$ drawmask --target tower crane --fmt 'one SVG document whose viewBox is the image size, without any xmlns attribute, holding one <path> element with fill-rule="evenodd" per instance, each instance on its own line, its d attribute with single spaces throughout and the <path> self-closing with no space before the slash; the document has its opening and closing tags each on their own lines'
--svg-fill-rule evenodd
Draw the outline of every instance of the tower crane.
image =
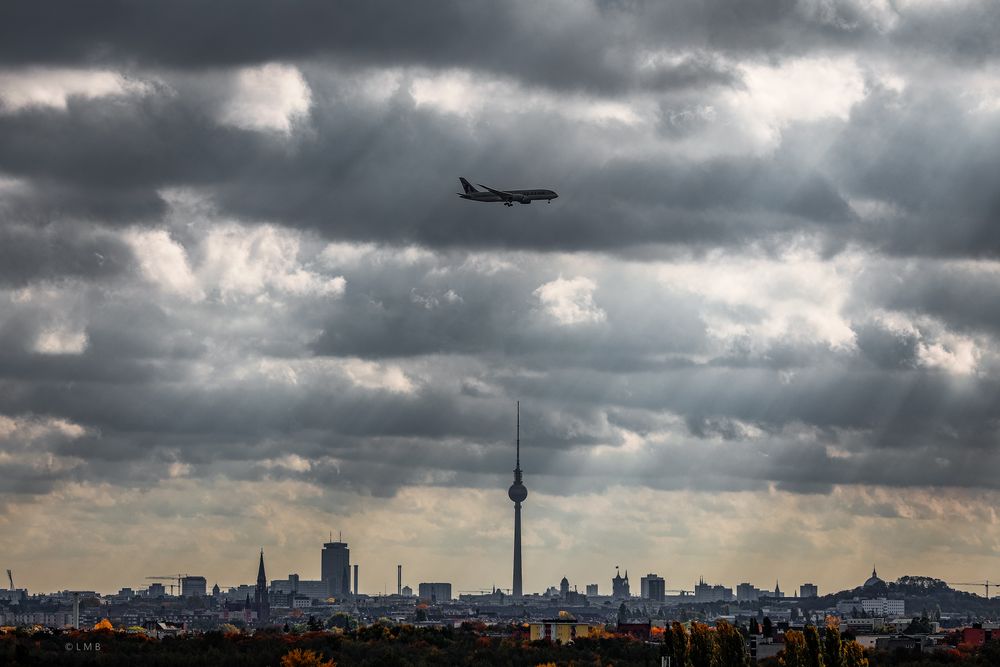
<svg viewBox="0 0 1000 667">
<path fill-rule="evenodd" d="M 989 591 L 991 586 L 996 587 L 998 584 L 987 579 L 988 580 L 977 582 L 944 582 L 954 587 L 954 585 L 965 586 L 981 586 L 985 587 L 985 595 L 987 600 L 991 599 Z"/>
<path fill-rule="evenodd" d="M 181 579 L 189 575 L 185 573 L 180 573 L 180 574 L 160 576 L 147 576 L 146 579 L 151 580 L 163 580 L 172 582 L 176 580 L 176 586 L 179 595 L 181 591 Z M 174 596 L 174 583 L 169 584 L 170 591 L 170 595 Z"/>
</svg>

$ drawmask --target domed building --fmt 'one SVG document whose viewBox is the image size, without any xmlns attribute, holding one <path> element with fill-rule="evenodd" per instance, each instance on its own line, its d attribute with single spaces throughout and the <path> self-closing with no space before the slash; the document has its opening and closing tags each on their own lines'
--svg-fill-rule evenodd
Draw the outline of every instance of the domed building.
<svg viewBox="0 0 1000 667">
<path fill-rule="evenodd" d="M 875 567 L 873 565 L 873 571 L 871 576 L 863 583 L 863 588 L 870 588 L 882 585 L 886 585 L 884 581 L 878 577 Z"/>
</svg>

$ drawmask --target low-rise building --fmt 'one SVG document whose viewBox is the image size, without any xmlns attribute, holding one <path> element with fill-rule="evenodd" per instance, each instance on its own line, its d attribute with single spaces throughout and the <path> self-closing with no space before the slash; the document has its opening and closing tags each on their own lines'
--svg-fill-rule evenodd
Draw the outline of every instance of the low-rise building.
<svg viewBox="0 0 1000 667">
<path fill-rule="evenodd" d="M 861 614 L 878 617 L 901 616 L 905 614 L 905 601 L 883 598 L 868 599 L 854 598 L 850 600 L 843 600 L 837 603 L 837 613 L 844 617 L 855 616 Z"/>
<path fill-rule="evenodd" d="M 579 622 L 571 616 L 560 616 L 559 618 L 543 620 L 529 623 L 529 638 L 533 641 L 543 639 L 565 643 L 573 641 L 579 637 L 590 637 L 599 630 L 600 626 Z"/>
</svg>

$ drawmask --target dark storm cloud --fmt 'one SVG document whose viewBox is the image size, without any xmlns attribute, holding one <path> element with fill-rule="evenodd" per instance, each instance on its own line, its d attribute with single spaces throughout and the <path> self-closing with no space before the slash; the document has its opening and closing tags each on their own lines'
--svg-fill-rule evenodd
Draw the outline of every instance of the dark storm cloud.
<svg viewBox="0 0 1000 667">
<path fill-rule="evenodd" d="M 116 236 L 107 232 L 63 224 L 43 226 L 39 227 L 15 224 L 9 220 L 0 226 L 0 285 L 19 287 L 34 281 L 66 277 L 92 279 L 113 277 L 130 269 L 133 260 L 131 250 Z"/>
<path fill-rule="evenodd" d="M 115 101 L 73 99 L 66 111 L 31 109 L 0 117 L 0 168 L 20 178 L 44 177 L 71 191 L 88 191 L 118 213 L 108 222 L 136 222 L 147 218 L 162 205 L 159 188 L 182 185 L 209 188 L 222 209 L 236 216 L 313 229 L 330 238 L 481 247 L 509 246 L 542 249 L 624 249 L 650 243 L 702 246 L 739 244 L 797 231 L 802 224 L 839 224 L 850 214 L 835 185 L 815 170 L 801 170 L 796 157 L 783 152 L 767 158 L 714 159 L 694 168 L 681 161 L 616 160 L 601 164 L 585 156 L 586 128 L 574 128 L 542 114 L 524 114 L 487 134 L 457 128 L 452 118 L 414 105 L 408 95 L 400 94 L 384 110 L 339 105 L 312 113 L 311 128 L 290 138 L 221 126 L 190 101 L 162 94 Z M 514 217 L 501 207 L 476 206 L 449 197 L 458 163 L 468 175 L 522 173 L 521 180 L 549 183 L 553 174 L 563 174 L 558 186 L 565 197 L 552 207 Z M 66 199 L 66 215 L 87 217 L 93 205 Z M 535 154 L 530 169 L 524 170 L 525 153 Z M 542 155 L 531 148 L 541 144 L 553 148 Z"/>
<path fill-rule="evenodd" d="M 868 48 L 874 51 L 918 49 L 969 62 L 997 55 L 998 10 L 990 3 L 951 3 L 940 6 L 898 8 L 844 0 L 833 2 L 686 0 L 680 2 L 504 3 L 446 1 L 429 3 L 298 1 L 275 4 L 263 2 L 174 2 L 138 3 L 125 0 L 103 0 L 85 4 L 61 2 L 6 3 L 0 12 L 0 61 L 11 63 L 137 63 L 141 65 L 195 68 L 326 57 L 362 64 L 472 68 L 504 74 L 543 85 L 618 90 L 637 83 L 654 87 L 690 84 L 689 67 L 638 72 L 636 58 L 651 49 L 708 49 L 734 56 L 774 56 L 820 49 Z M 713 67 L 696 81 L 725 81 L 733 76 Z"/>
<path fill-rule="evenodd" d="M 995 222 L 1000 214 L 1000 197 L 996 185 L 996 174 L 1000 169 L 1000 143 L 997 113 L 975 110 L 985 99 L 986 91 L 962 91 L 941 84 L 928 86 L 915 85 L 900 93 L 874 85 L 866 98 L 852 109 L 849 122 L 844 126 L 829 156 L 834 179 L 854 198 L 874 200 L 886 206 L 873 214 L 874 220 L 856 226 L 856 238 L 876 245 L 893 254 L 998 256 L 1000 252 L 1000 229 Z"/>
<path fill-rule="evenodd" d="M 651 244 L 698 250 L 751 245 L 779 248 L 807 235 L 833 254 L 853 241 L 903 255 L 998 256 L 1000 239 L 992 222 L 1000 208 L 990 176 L 1000 170 L 996 114 L 971 110 L 945 87 L 894 93 L 874 82 L 846 122 L 791 123 L 773 153 L 699 158 L 625 155 L 608 159 L 604 146 L 592 146 L 595 128 L 541 111 L 489 114 L 470 124 L 416 103 L 403 86 L 383 105 L 358 99 L 351 80 L 335 81 L 317 71 L 310 78 L 314 102 L 308 117 L 294 120 L 291 135 L 234 128 L 218 122 L 226 80 L 207 88 L 182 77 L 142 94 L 125 97 L 68 100 L 66 110 L 29 108 L 0 116 L 0 170 L 30 183 L 23 194 L 6 196 L 8 207 L 24 216 L 77 218 L 120 224 L 156 221 L 165 213 L 162 188 L 190 186 L 203 190 L 225 212 L 237 217 L 314 230 L 329 238 L 444 247 L 516 247 L 543 250 L 600 250 L 635 255 Z M 536 184 L 562 192 L 556 204 L 509 211 L 502 207 L 471 204 L 450 196 L 458 173 L 504 188 Z M 698 133 L 704 127 L 665 108 L 661 115 L 668 135 Z M 622 143 L 639 141 L 638 130 L 620 129 Z M 817 143 L 830 145 L 821 161 L 813 154 Z M 881 208 L 855 210 L 857 201 Z"/>
<path fill-rule="evenodd" d="M 640 86 L 656 90 L 735 83 L 739 76 L 728 66 L 710 57 L 696 56 L 673 63 L 640 63 L 635 49 L 656 45 L 649 35 L 640 35 L 631 12 L 599 12 L 584 3 L 544 7 L 529 2 L 503 3 L 447 1 L 426 5 L 382 1 L 358 3 L 294 2 L 277 6 L 267 3 L 222 2 L 209 4 L 190 2 L 140 4 L 111 0 L 86 7 L 64 3 L 6 6 L 0 12 L 0 61 L 16 64 L 39 63 L 137 64 L 141 66 L 191 68 L 253 64 L 267 61 L 324 58 L 351 65 L 419 65 L 440 68 L 470 68 L 511 76 L 530 83 L 559 88 L 584 88 L 612 92 Z M 621 48 L 633 34 L 641 43 Z M 54 14 L 62 18 L 56 24 L 50 20 Z"/>
<path fill-rule="evenodd" d="M 502 279 L 469 271 L 432 275 L 425 268 L 404 271 L 405 279 L 396 273 L 362 275 L 353 280 L 343 299 L 332 305 L 322 333 L 311 347 L 316 354 L 376 359 L 434 354 L 472 355 L 484 359 L 520 359 L 524 363 L 548 367 L 577 365 L 612 372 L 630 372 L 667 364 L 666 356 L 699 352 L 704 345 L 705 327 L 689 298 L 674 294 L 658 294 L 656 310 L 649 310 L 649 290 L 609 281 L 595 289 L 592 296 L 601 320 L 576 326 L 562 326 L 546 309 L 535 290 L 561 276 L 504 271 Z M 629 327 L 607 324 L 604 320 L 632 323 Z M 399 290 L 400 283 L 411 285 L 409 292 Z"/>
</svg>

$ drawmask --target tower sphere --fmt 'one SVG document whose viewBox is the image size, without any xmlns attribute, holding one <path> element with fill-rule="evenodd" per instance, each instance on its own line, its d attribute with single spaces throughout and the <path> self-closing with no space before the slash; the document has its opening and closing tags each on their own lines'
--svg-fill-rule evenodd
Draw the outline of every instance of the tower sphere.
<svg viewBox="0 0 1000 667">
<path fill-rule="evenodd" d="M 526 487 L 519 480 L 510 486 L 508 491 L 508 495 L 511 501 L 516 502 L 524 502 L 528 494 Z"/>
</svg>

